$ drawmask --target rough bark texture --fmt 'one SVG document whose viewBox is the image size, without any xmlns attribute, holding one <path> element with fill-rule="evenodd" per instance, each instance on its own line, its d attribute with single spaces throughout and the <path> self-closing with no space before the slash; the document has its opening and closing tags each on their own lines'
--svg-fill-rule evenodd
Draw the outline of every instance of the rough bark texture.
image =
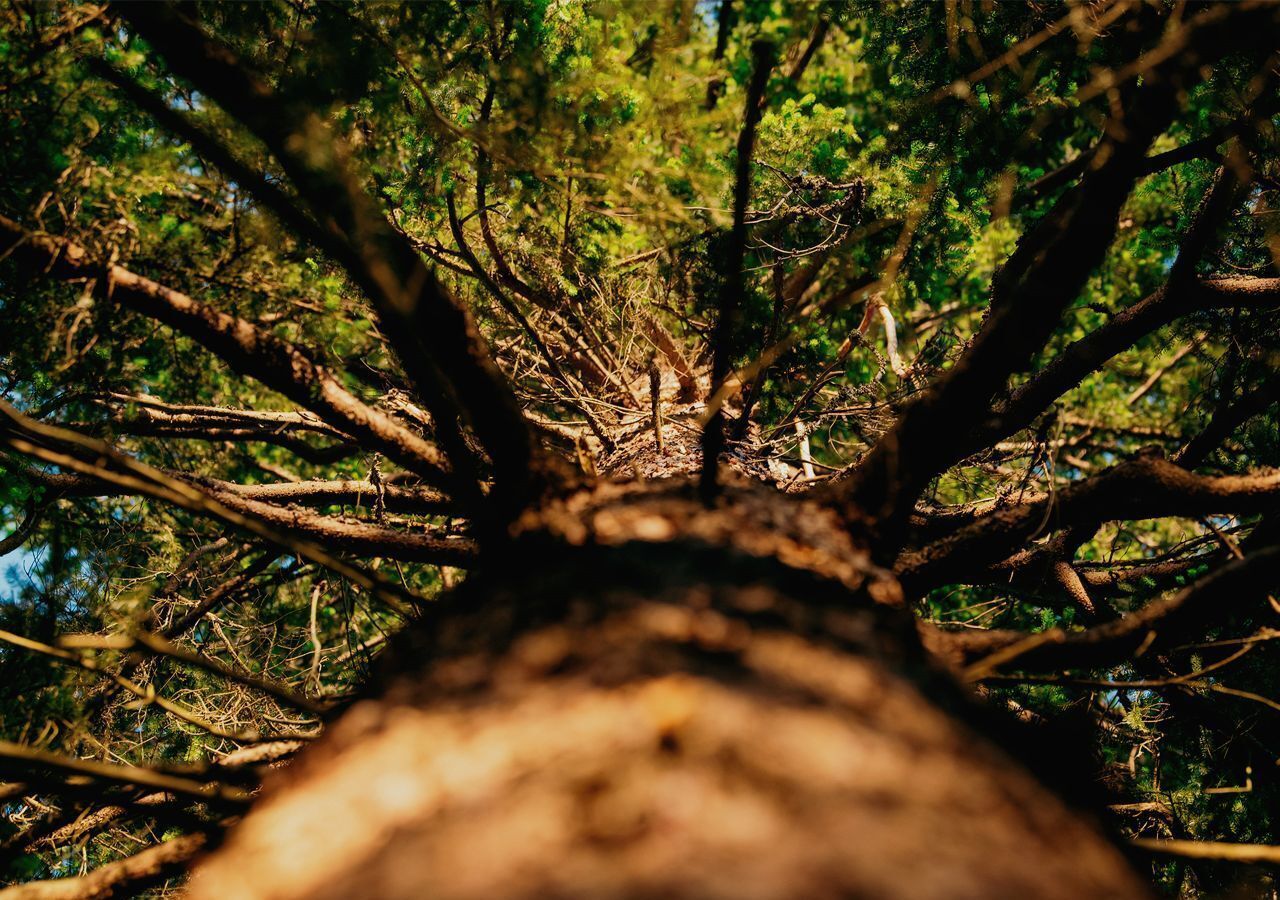
<svg viewBox="0 0 1280 900">
<path fill-rule="evenodd" d="M 698 503 L 690 480 L 600 485 L 524 518 L 520 535 L 389 652 L 378 695 L 355 706 L 286 773 L 191 883 L 192 898 L 629 897 L 1140 897 L 1147 891 L 1109 841 L 969 725 L 973 713 L 955 686 L 930 666 L 892 576 L 874 568 L 821 507 L 755 484 L 737 481 L 711 510 Z"/>
</svg>

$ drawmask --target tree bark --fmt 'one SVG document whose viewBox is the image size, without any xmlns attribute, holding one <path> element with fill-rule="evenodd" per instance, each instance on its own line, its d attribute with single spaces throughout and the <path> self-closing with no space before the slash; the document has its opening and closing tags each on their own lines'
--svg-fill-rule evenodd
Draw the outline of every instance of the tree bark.
<svg viewBox="0 0 1280 900">
<path fill-rule="evenodd" d="M 980 713 L 924 652 L 893 576 L 872 566 L 832 514 L 812 502 L 737 478 L 710 509 L 698 501 L 693 479 L 604 484 L 552 502 L 519 522 L 517 535 L 388 651 L 380 684 L 286 772 L 191 882 L 192 898 L 773 897 L 1146 897 L 1147 889 L 1087 815 L 1066 805 L 986 736 Z"/>
</svg>

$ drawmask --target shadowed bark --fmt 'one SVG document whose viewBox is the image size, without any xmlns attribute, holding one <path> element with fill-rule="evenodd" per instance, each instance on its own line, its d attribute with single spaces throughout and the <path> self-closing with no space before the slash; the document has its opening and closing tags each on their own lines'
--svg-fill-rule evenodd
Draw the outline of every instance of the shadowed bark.
<svg viewBox="0 0 1280 900">
<path fill-rule="evenodd" d="M 469 581 L 387 654 L 382 688 L 354 708 L 270 792 L 191 885 L 191 897 L 417 897 L 426 888 L 437 897 L 768 897 L 810 896 L 943 897 L 1139 897 L 1146 891 L 1106 839 L 976 731 L 975 713 L 927 659 L 891 576 L 871 566 L 828 510 L 741 480 L 727 486 L 716 508 L 703 507 L 691 478 L 640 485 L 608 484 L 553 504 L 532 518 L 499 567 Z"/>
</svg>

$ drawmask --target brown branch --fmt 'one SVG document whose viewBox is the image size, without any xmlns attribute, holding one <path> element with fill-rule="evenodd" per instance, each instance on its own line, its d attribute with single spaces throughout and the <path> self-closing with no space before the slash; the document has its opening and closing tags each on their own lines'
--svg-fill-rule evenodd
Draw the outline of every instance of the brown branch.
<svg viewBox="0 0 1280 900">
<path fill-rule="evenodd" d="M 1142 455 L 1038 500 L 998 509 L 919 550 L 903 553 L 895 567 L 906 591 L 919 592 L 980 571 L 1001 560 L 1037 532 L 1047 528 L 1094 525 L 1117 519 L 1138 519 L 1168 516 L 1197 516 L 1225 512 L 1247 514 L 1267 511 L 1280 499 L 1280 472 L 1239 476 L 1210 477 L 1197 475 L 1169 461 Z"/>
<path fill-rule="evenodd" d="M 377 492 L 370 483 L 355 481 L 314 481 L 259 485 L 243 485 L 187 473 L 159 470 L 168 479 L 189 485 L 231 509 L 296 535 L 322 544 L 329 550 L 363 556 L 382 556 L 403 561 L 427 562 L 464 568 L 472 563 L 477 549 L 471 541 L 460 538 L 442 538 L 426 532 L 407 532 L 356 521 L 337 519 L 287 505 L 293 503 L 317 506 L 365 503 L 372 505 Z M 47 473 L 31 467 L 23 473 L 30 479 L 46 486 L 57 496 L 124 496 L 147 493 L 136 484 L 125 484 L 104 477 L 99 471 L 76 474 Z M 382 494 L 386 509 L 423 514 L 438 514 L 449 509 L 445 498 L 433 491 L 385 485 Z"/>
<path fill-rule="evenodd" d="M 1188 468 L 1197 466 L 1242 425 L 1280 401 L 1280 374 L 1273 374 L 1241 396 L 1235 403 L 1224 404 L 1219 407 L 1203 430 L 1186 442 L 1173 456 L 1175 462 Z"/>
<path fill-rule="evenodd" d="M 489 214 L 487 190 L 492 168 L 491 155 L 481 142 L 476 142 L 476 170 L 475 181 L 476 217 L 479 223 L 482 239 L 496 270 L 498 282 L 546 313 L 566 344 L 577 349 L 568 357 L 595 386 L 609 384 L 624 396 L 629 391 L 601 361 L 600 356 L 608 356 L 575 310 L 571 309 L 562 291 L 549 291 L 544 288 L 537 289 L 515 273 L 498 244 Z M 488 127 L 496 89 L 495 83 L 490 79 L 480 109 L 480 126 Z M 487 277 L 469 249 L 461 254 L 472 272 L 484 281 Z M 459 230 L 451 225 L 457 243 Z M 474 259 L 465 260 L 469 253 Z M 486 284 L 492 293 L 494 288 Z"/>
<path fill-rule="evenodd" d="M 1214 129 L 1202 138 L 1192 140 L 1176 148 L 1146 157 L 1140 168 L 1140 175 L 1146 177 L 1195 159 L 1215 159 L 1219 156 L 1218 147 L 1242 130 L 1246 120 L 1242 119 Z M 1097 144 L 1060 167 L 1042 176 L 1020 191 L 1014 201 L 1015 205 L 1025 204 L 1042 197 L 1078 178 L 1087 170 L 1097 150 Z"/>
<path fill-rule="evenodd" d="M 87 808 L 82 807 L 57 811 L 0 842 L 0 854 L 22 847 L 29 852 L 54 849 L 75 843 L 126 818 L 148 815 L 152 809 L 161 810 L 189 803 L 190 799 L 180 799 L 165 790 L 128 798 L 127 805 L 119 803 Z M 264 764 L 273 766 L 281 764 L 307 744 L 301 741 L 268 741 L 237 749 L 220 757 L 206 770 L 210 772 L 230 771 Z"/>
<path fill-rule="evenodd" d="M 278 182 L 267 177 L 260 165 L 246 164 L 220 140 L 162 96 L 151 91 L 127 74 L 98 57 L 87 60 L 89 69 L 117 87 L 132 102 L 155 119 L 165 129 L 187 141 L 200 156 L 206 159 L 229 179 L 259 199 L 281 222 L 301 235 L 313 236 L 320 230 L 318 225 L 299 205 L 297 199 L 285 191 Z"/>
<path fill-rule="evenodd" d="M 29 851 L 49 850 L 70 845 L 122 819 L 141 808 L 167 805 L 175 799 L 169 792 L 154 792 L 132 799 L 128 806 L 112 804 L 88 810 L 80 809 L 74 816 L 56 815 L 32 825 L 8 838 L 0 847 L 0 851 L 20 847 Z"/>
<path fill-rule="evenodd" d="M 471 540 L 459 537 L 441 537 L 428 532 L 407 532 L 357 521 L 347 521 L 320 515 L 309 510 L 250 499 L 240 490 L 224 491 L 198 479 L 191 479 L 191 483 L 204 489 L 209 495 L 230 509 L 239 511 L 260 521 L 321 544 L 330 551 L 368 557 L 383 557 L 403 561 L 421 562 L 467 568 L 474 562 L 477 548 Z"/>
<path fill-rule="evenodd" d="M 487 187 L 492 168 L 492 162 L 484 147 L 476 143 L 476 172 L 475 187 L 476 215 L 479 221 L 482 238 L 497 271 L 498 277 L 506 286 L 536 305 L 549 309 L 554 307 L 549 298 L 536 291 L 516 275 L 508 263 L 496 240 L 489 216 L 489 205 L 487 197 Z M 479 111 L 479 120 L 482 126 L 488 127 L 496 92 L 496 82 L 489 78 Z"/>
<path fill-rule="evenodd" d="M 1119 562 L 1101 566 L 1088 563 L 1073 563 L 1071 567 L 1087 595 L 1098 600 L 1133 594 L 1158 592 L 1175 586 L 1193 568 L 1221 563 L 1227 556 L 1221 553 L 1203 553 L 1184 557 L 1151 562 L 1133 563 Z M 1050 541 L 1020 552 L 985 569 L 963 574 L 964 583 L 1007 587 L 1041 597 L 1045 596 L 1044 588 L 1051 585 L 1054 567 L 1060 564 L 1067 565 L 1068 545 L 1077 541 L 1060 541 L 1056 537 Z M 1096 530 L 1091 525 L 1078 530 L 1086 534 L 1086 541 Z M 1075 590 L 1073 586 L 1065 585 L 1061 588 Z"/>
<path fill-rule="evenodd" d="M 355 180 L 348 164 L 351 152 L 306 105 L 287 102 L 230 51 L 174 6 L 157 3 L 121 8 L 120 13 L 156 47 L 174 71 L 193 82 L 263 141 L 285 170 L 320 226 L 321 246 L 337 260 L 371 300 L 378 314 L 380 325 L 436 422 L 437 434 L 456 469 L 470 465 L 472 456 L 455 424 L 459 417 L 470 423 L 492 462 L 505 517 L 516 512 L 536 478 L 535 446 L 516 399 L 492 360 L 471 316 L 443 287 L 426 267 L 408 240 L 394 227 Z"/>
<path fill-rule="evenodd" d="M 734 0 L 720 0 L 716 16 L 717 26 L 713 60 L 718 63 L 724 58 L 732 32 L 737 23 L 738 15 L 734 7 Z M 704 106 L 708 110 L 714 109 L 724 88 L 724 78 L 717 76 L 708 82 Z"/>
<path fill-rule="evenodd" d="M 191 337 L 230 364 L 235 370 L 251 376 L 312 412 L 338 431 L 351 435 L 371 450 L 376 449 L 435 484 L 447 480 L 443 457 L 434 446 L 382 413 L 365 405 L 342 387 L 332 374 L 295 346 L 239 318 L 226 314 L 117 265 L 100 265 L 91 260 L 86 250 L 76 243 L 28 230 L 0 215 L 0 254 L 8 253 L 59 280 L 96 280 L 112 301 L 157 320 Z"/>
<path fill-rule="evenodd" d="M 25 510 L 23 519 L 11 533 L 0 540 L 0 557 L 7 555 L 22 546 L 31 535 L 39 523 L 44 506 L 34 502 L 34 498 L 29 498 Z"/>
<path fill-rule="evenodd" d="M 993 636 L 987 648 L 999 648 L 969 668 L 969 676 L 975 680 L 1012 666 L 1021 671 L 1041 671 L 1107 665 L 1135 656 L 1145 656 L 1177 644 L 1215 619 L 1221 621 L 1231 612 L 1263 599 L 1269 587 L 1280 575 L 1280 546 L 1274 545 L 1253 549 L 1245 559 L 1232 560 L 1176 594 L 1149 604 L 1128 616 L 1075 632 L 1053 629 L 1030 636 L 1003 632 Z"/>
<path fill-rule="evenodd" d="M 644 313 L 641 318 L 641 326 L 654 345 L 671 366 L 675 373 L 679 387 L 678 402 L 690 403 L 702 398 L 702 393 L 695 374 L 685 354 L 667 328 L 652 314 Z"/>
<path fill-rule="evenodd" d="M 1140 173 L 1143 178 L 1195 159 L 1217 159 L 1220 155 L 1218 148 L 1232 137 L 1242 136 L 1260 120 L 1270 118 L 1280 107 L 1280 98 L 1273 92 L 1263 92 L 1256 94 L 1256 103 L 1242 115 L 1235 119 L 1217 126 L 1200 138 L 1194 139 L 1172 149 L 1146 157 L 1141 165 Z M 1086 171 L 1099 145 L 1095 145 L 1059 168 L 1042 176 L 1023 190 L 1015 202 L 1023 203 L 1038 199 L 1078 177 Z"/>
<path fill-rule="evenodd" d="M 371 505 L 375 494 L 375 488 L 368 482 L 351 480 L 322 481 L 318 480 L 251 485 L 207 479 L 193 479 L 200 484 L 211 485 L 216 493 L 233 495 L 244 500 L 273 504 L 298 504 L 307 506 L 324 507 L 339 505 Z M 451 504 L 448 498 L 438 492 L 424 488 L 406 487 L 385 483 L 380 492 L 386 511 L 432 515 L 439 515 L 451 512 Z"/>
<path fill-rule="evenodd" d="M 1274 8 L 1212 7 L 1182 24 L 1177 53 L 1164 56 L 1146 67 L 1143 84 L 1120 121 L 1113 121 L 1086 175 L 1022 241 L 993 281 L 991 309 L 986 322 L 955 365 L 910 405 L 846 478 L 823 492 L 851 522 L 858 522 L 880 558 L 893 558 L 915 501 L 932 478 L 972 452 L 963 437 L 983 414 L 1012 374 L 1025 368 L 1050 338 L 1064 309 L 1073 301 L 1115 237 L 1119 211 L 1140 174 L 1146 150 L 1177 113 L 1179 93 L 1200 78 L 1200 68 L 1231 51 L 1264 44 L 1275 34 L 1277 14 Z"/>
<path fill-rule="evenodd" d="M 458 249 L 474 274 L 504 310 L 528 336 L 553 378 L 561 384 L 568 393 L 574 408 L 583 414 L 595 435 L 607 451 L 611 453 L 615 446 L 612 438 L 588 403 L 584 401 L 578 388 L 565 373 L 542 337 L 515 303 L 490 276 L 472 250 L 467 240 L 457 213 L 453 195 L 449 193 L 446 198 L 450 228 Z"/>
<path fill-rule="evenodd" d="M 665 456 L 665 451 L 663 429 L 663 419 L 661 397 L 661 373 L 654 355 L 649 364 L 650 406 L 651 424 L 654 432 L 655 446 L 659 456 Z"/>
<path fill-rule="evenodd" d="M 167 640 L 164 636 L 145 631 L 137 631 L 128 635 L 113 635 L 109 636 L 85 634 L 64 635 L 57 640 L 58 647 L 71 650 L 88 649 L 103 649 L 127 651 L 140 647 L 155 655 L 170 658 L 191 666 L 203 669 L 228 680 L 268 695 L 286 705 L 319 716 L 329 711 L 330 705 L 311 700 L 281 683 L 230 667 L 213 657 L 194 653 Z"/>
<path fill-rule="evenodd" d="M 1241 278 L 1204 279 L 1173 289 L 1165 287 L 1113 316 L 1109 322 L 1057 353 L 1039 372 L 1014 391 L 956 445 L 956 452 L 965 456 L 1028 426 L 1047 407 L 1099 367 L 1143 338 L 1182 316 L 1209 310 L 1250 309 L 1266 310 L 1280 305 L 1280 278 Z M 1245 417 L 1239 421 L 1224 419 L 1218 427 L 1233 430 L 1274 401 L 1276 385 L 1248 397 L 1234 413 Z M 1196 445 L 1209 442 L 1215 444 L 1225 437 L 1215 430 Z"/>
<path fill-rule="evenodd" d="M 1212 187 L 1200 205 L 1182 241 L 1165 287 L 1113 317 L 1108 323 L 1062 350 L 1039 372 L 996 406 L 993 412 L 973 430 L 956 451 L 962 457 L 1028 426 L 1041 411 L 1112 357 L 1134 345 L 1139 339 L 1190 313 L 1214 309 L 1267 308 L 1280 304 L 1280 279 L 1229 278 L 1196 280 L 1194 272 L 1222 221 L 1235 203 L 1242 186 L 1237 170 L 1248 168 L 1234 153 L 1231 162 L 1220 167 Z M 1202 444 L 1195 452 L 1207 452 Z"/>
<path fill-rule="evenodd" d="M 72 778 L 85 777 L 98 781 L 163 791 L 197 800 L 235 807 L 242 806 L 250 800 L 249 794 L 242 789 L 220 784 L 214 781 L 203 781 L 150 768 L 103 763 L 95 760 L 80 759 L 36 749 L 0 739 L 0 767 L 9 771 L 40 773 L 54 771 Z"/>
<path fill-rule="evenodd" d="M 176 837 L 128 857 L 100 866 L 84 876 L 31 882 L 0 890 L 1 900 L 96 900 L 100 898 L 134 896 L 148 888 L 186 871 L 207 843 L 207 835 L 197 832 Z"/>
<path fill-rule="evenodd" d="M 1186 858 L 1215 860 L 1251 864 L 1280 865 L 1280 846 L 1192 840 L 1134 838 L 1130 841 L 1135 848 L 1158 855 Z"/>
<path fill-rule="evenodd" d="M 210 495 L 120 452 L 104 442 L 64 429 L 36 422 L 22 414 L 7 403 L 0 401 L 0 415 L 9 422 L 0 432 L 0 442 L 19 452 L 83 475 L 90 475 L 130 491 L 159 499 L 192 512 L 213 517 L 254 534 L 322 566 L 351 581 L 402 613 L 406 613 L 417 604 L 415 595 L 358 566 L 342 561 L 316 543 L 286 533 L 254 516 L 231 508 Z M 97 461 L 88 462 L 75 455 L 75 451 L 92 453 Z"/>
<path fill-rule="evenodd" d="M 261 554 L 236 574 L 206 593 L 191 607 L 179 615 L 174 615 L 168 625 L 159 629 L 159 634 L 170 640 L 183 636 L 206 615 L 224 604 L 237 598 L 251 587 L 255 578 L 265 572 L 278 557 L 275 551 Z M 153 628 L 157 626 L 154 608 L 147 620 Z M 133 665 L 126 663 L 122 670 L 126 675 L 133 670 Z"/>
<path fill-rule="evenodd" d="M 1096 619 L 1099 613 L 1084 582 L 1071 564 L 1077 549 L 1092 538 L 1103 518 L 1094 517 L 1090 521 L 1073 523 L 1064 533 L 1041 545 L 1021 552 L 990 569 L 982 578 L 1012 582 L 1015 578 L 1025 584 L 1048 578 L 1057 583 L 1067 598 L 1082 610 L 1089 619 Z M 1220 223 L 1233 206 L 1241 186 L 1235 170 L 1246 166 L 1224 165 L 1219 170 L 1212 187 L 1201 203 L 1181 243 L 1164 290 L 1165 297 L 1177 298 L 1199 287 L 1194 280 L 1194 269 L 1206 251 Z M 997 413 L 993 420 L 997 434 L 1009 430 L 1010 422 Z M 1104 607 L 1102 618 L 1114 618 L 1114 613 Z M 1139 394 L 1155 382 L 1153 376 L 1135 395 Z M 1041 520 L 1038 528 L 1048 524 L 1049 509 Z M 1104 328 L 1086 338 L 1084 343 L 1109 329 Z M 1105 341 L 1094 341 L 1095 353 L 1100 345 L 1106 350 Z M 1075 362 L 1088 357 L 1086 353 L 1074 357 Z M 1030 407 L 1022 410 L 1025 417 Z M 1061 377 L 1064 367 L 1056 374 Z"/>
<path fill-rule="evenodd" d="M 229 494 L 241 499 L 273 504 L 294 504 L 317 507 L 371 504 L 376 491 L 368 481 L 346 480 L 314 480 L 248 485 L 170 470 L 164 470 L 168 476 L 205 488 L 214 493 Z M 127 492 L 119 486 L 88 475 L 46 472 L 33 467 L 25 466 L 20 470 L 23 477 L 47 488 L 53 497 L 93 497 L 126 496 Z M 407 487 L 385 482 L 381 492 L 386 511 L 426 515 L 455 514 L 448 498 L 436 491 L 420 487 Z"/>
<path fill-rule="evenodd" d="M 1008 397 L 973 435 L 967 446 L 981 445 L 1005 437 L 1030 423 L 1037 414 L 1107 360 L 1133 345 L 1137 340 L 1184 315 L 1201 310 L 1240 308 L 1268 308 L 1280 304 L 1280 279 L 1230 278 L 1193 281 L 1192 270 L 1196 260 L 1201 256 L 1215 226 L 1232 201 L 1237 187 L 1230 167 L 1224 167 L 1195 223 L 1185 238 L 1166 287 L 1114 316 L 1108 323 L 1058 353 L 1048 365 Z"/>
<path fill-rule="evenodd" d="M 127 419 L 123 409 L 113 409 L 112 422 L 116 424 L 131 421 L 151 422 L 174 427 L 203 427 L 216 423 L 280 430 L 305 431 L 341 439 L 349 439 L 348 435 L 311 413 L 302 412 L 263 411 L 211 406 L 174 404 L 146 395 L 133 395 L 110 393 L 104 402 L 138 406 L 137 419 Z"/>
<path fill-rule="evenodd" d="M 752 46 L 752 74 L 747 90 L 744 122 L 738 138 L 733 203 L 733 225 L 725 239 L 721 289 L 718 304 L 718 312 L 712 342 L 713 359 L 711 377 L 711 392 L 713 396 L 721 389 L 735 362 L 738 328 L 745 285 L 743 268 L 747 234 L 746 216 L 750 199 L 752 163 L 756 129 L 762 114 L 761 102 L 775 57 L 773 44 L 758 40 Z M 700 489 L 704 498 L 709 500 L 717 494 L 719 457 L 725 446 L 725 413 L 721 402 L 704 425 L 701 438 L 702 462 Z"/>
<path fill-rule="evenodd" d="M 1096 608 L 1080 575 L 1072 565 L 1064 560 L 1057 560 L 1052 569 L 1054 577 L 1061 587 L 1071 599 L 1073 603 L 1091 617 L 1096 614 Z"/>
<path fill-rule="evenodd" d="M 793 87 L 798 86 L 800 80 L 825 40 L 831 28 L 831 21 L 828 15 L 820 14 L 811 31 L 802 51 L 787 69 L 784 77 Z M 764 104 L 766 99 L 762 97 L 759 103 Z"/>
</svg>

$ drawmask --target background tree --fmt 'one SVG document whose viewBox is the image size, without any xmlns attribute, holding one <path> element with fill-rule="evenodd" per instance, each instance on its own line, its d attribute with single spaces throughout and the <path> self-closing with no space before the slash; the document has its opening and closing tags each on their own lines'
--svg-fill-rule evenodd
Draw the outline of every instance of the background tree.
<svg viewBox="0 0 1280 900">
<path fill-rule="evenodd" d="M 1280 567 L 1276 183 L 1276 6 L 1268 4 L 1076 3 L 490 3 L 10 4 L 3 13 L 0 161 L 0 434 L 9 572 L 0 625 L 4 897 L 93 897 L 167 890 L 201 858 L 193 897 L 761 896 L 1193 896 L 1274 891 L 1280 690 L 1272 663 Z"/>
</svg>

